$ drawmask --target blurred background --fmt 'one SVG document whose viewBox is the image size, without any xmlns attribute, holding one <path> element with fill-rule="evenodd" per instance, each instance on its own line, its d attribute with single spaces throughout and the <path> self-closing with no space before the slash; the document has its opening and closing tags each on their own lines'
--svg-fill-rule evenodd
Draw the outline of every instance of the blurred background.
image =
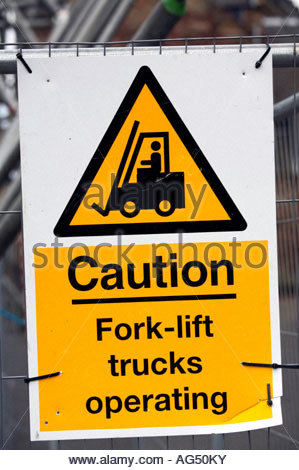
<svg viewBox="0 0 299 470">
<path fill-rule="evenodd" d="M 299 387 L 299 370 L 283 371 L 284 388 L 283 407 L 284 425 L 273 429 L 214 436 L 199 436 L 89 440 L 31 443 L 29 437 L 28 390 L 21 377 L 27 376 L 26 323 L 24 296 L 24 281 L 21 223 L 21 182 L 19 166 L 20 151 L 19 147 L 17 82 L 15 61 L 0 61 L 0 374 L 0 446 L 5 449 L 168 449 L 299 449 L 299 401 L 297 391 Z M 237 37 L 228 41 L 217 39 L 217 45 L 240 42 L 240 37 L 255 36 L 244 43 L 266 43 L 268 38 L 261 39 L 256 36 L 272 35 L 272 44 L 287 43 L 291 58 L 297 38 L 280 36 L 299 34 L 299 0 L 81 0 L 0 0 L 0 50 L 19 51 L 10 43 L 23 42 L 22 48 L 37 47 L 31 44 L 42 41 L 59 42 L 104 42 L 172 38 Z M 277 198 L 277 217 L 282 349 L 283 362 L 299 362 L 298 237 L 299 212 L 298 207 L 298 125 L 297 112 L 299 100 L 297 95 L 296 64 L 297 53 L 295 48 L 294 62 L 281 63 L 273 67 Z"/>
</svg>

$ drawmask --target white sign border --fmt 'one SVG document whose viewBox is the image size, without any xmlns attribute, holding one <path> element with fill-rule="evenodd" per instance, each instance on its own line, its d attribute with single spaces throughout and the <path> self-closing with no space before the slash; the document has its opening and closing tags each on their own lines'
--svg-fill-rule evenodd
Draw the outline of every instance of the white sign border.
<svg viewBox="0 0 299 470">
<path fill-rule="evenodd" d="M 39 432 L 39 403 L 38 382 L 29 383 L 30 391 L 30 427 L 32 440 L 43 440 L 122 437 L 189 434 L 207 434 L 214 433 L 217 428 L 217 433 L 234 432 L 261 428 L 278 425 L 282 423 L 280 400 L 282 393 L 281 371 L 276 369 L 273 373 L 273 418 L 266 420 L 261 420 L 242 423 L 210 426 L 177 427 L 165 428 L 140 428 L 92 430 L 45 432 Z M 280 362 L 280 337 L 277 325 L 279 321 L 278 302 L 278 289 L 277 262 L 271 255 L 272 263 L 269 267 L 270 275 L 270 301 L 272 350 L 273 362 Z M 27 324 L 29 376 L 38 376 L 36 322 L 32 320 L 31 313 L 27 318 Z M 35 284 L 34 273 L 31 268 L 32 262 L 32 256 L 24 249 L 25 257 L 26 287 L 26 312 L 36 312 L 35 298 L 32 294 Z M 205 242 L 207 236 L 211 242 L 216 236 L 218 242 L 231 241 L 231 232 L 221 232 L 211 237 L 211 234 L 204 234 L 198 242 Z M 244 48 L 243 53 L 250 54 L 253 65 L 264 52 L 264 48 L 257 48 L 248 49 Z M 165 47 L 162 52 L 166 55 L 182 55 L 182 50 L 177 47 Z M 170 243 L 176 243 L 174 234 L 161 235 L 157 234 L 154 241 L 158 243 L 165 241 L 165 235 Z M 193 54 L 212 54 L 211 50 L 199 47 L 194 47 L 189 51 Z M 151 236 L 136 236 L 136 241 L 140 244 L 152 244 Z M 135 57 L 149 54 L 157 55 L 157 48 L 139 50 Z M 196 234 L 185 233 L 184 242 L 192 241 L 197 243 Z M 31 58 L 28 62 L 34 71 L 34 63 L 41 59 L 31 51 Z M 24 70 L 23 65 L 18 62 L 18 77 L 24 77 L 28 72 Z M 263 66 L 266 70 L 272 68 L 272 58 L 271 53 Z M 217 49 L 217 54 L 224 53 L 229 57 L 232 52 L 229 48 Z M 128 51 L 113 51 L 113 57 L 117 56 L 130 55 Z M 114 245 L 118 242 L 114 236 L 104 238 Z M 26 216 L 28 208 L 23 197 L 23 216 Z M 130 243 L 130 236 L 123 236 L 123 245 Z M 75 242 L 73 238 L 65 241 L 64 245 L 69 246 Z M 274 252 L 276 241 L 269 246 L 270 254 Z M 69 56 L 69 51 L 65 53 L 60 52 L 59 57 Z M 27 234 L 25 229 L 24 234 L 24 247 L 26 247 Z M 242 236 L 238 241 L 250 240 L 250 237 Z M 93 245 L 92 238 L 88 238 L 89 246 Z M 24 150 L 21 138 L 21 154 Z M 20 125 L 22 135 L 22 121 Z"/>
</svg>

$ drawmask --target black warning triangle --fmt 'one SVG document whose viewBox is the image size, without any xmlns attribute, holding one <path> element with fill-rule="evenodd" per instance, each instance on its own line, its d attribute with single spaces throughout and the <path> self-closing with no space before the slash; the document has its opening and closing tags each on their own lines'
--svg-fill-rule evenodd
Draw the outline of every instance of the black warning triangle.
<svg viewBox="0 0 299 470">
<path fill-rule="evenodd" d="M 186 232 L 202 232 L 241 231 L 246 229 L 247 223 L 239 211 L 185 125 L 155 77 L 149 67 L 143 66 L 139 70 L 120 106 L 81 179 L 59 220 L 54 230 L 54 234 L 59 237 L 113 235 L 120 232 L 124 234 L 140 234 Z M 165 216 L 161 222 L 131 223 L 117 223 L 72 225 L 72 220 L 119 133 L 145 84 L 150 91 L 197 166 L 228 215 L 229 220 L 201 220 L 167 221 Z M 128 142 L 134 139 L 139 122 L 135 121 Z M 109 210 L 109 200 L 106 209 L 95 207 L 101 215 L 105 216 Z M 177 178 L 183 184 L 182 173 L 173 173 L 172 179 Z M 129 153 L 126 148 L 121 165 L 127 157 Z M 134 217 L 135 213 L 131 214 L 125 213 L 127 217 Z M 175 195 L 171 192 L 170 199 Z"/>
</svg>

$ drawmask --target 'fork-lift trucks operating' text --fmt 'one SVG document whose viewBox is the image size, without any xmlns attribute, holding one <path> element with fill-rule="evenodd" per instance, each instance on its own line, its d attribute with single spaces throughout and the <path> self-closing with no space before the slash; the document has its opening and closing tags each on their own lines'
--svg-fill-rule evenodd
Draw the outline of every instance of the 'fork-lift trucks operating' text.
<svg viewBox="0 0 299 470">
<path fill-rule="evenodd" d="M 135 217 L 141 210 L 154 209 L 158 215 L 165 217 L 170 216 L 176 209 L 185 207 L 184 177 L 184 172 L 170 172 L 169 155 L 169 132 L 140 132 L 122 183 L 121 181 L 137 130 L 139 125 L 139 121 L 134 121 L 113 185 L 105 208 L 103 209 L 94 202 L 91 207 L 103 216 L 107 216 L 110 211 L 119 210 L 122 215 L 129 218 Z M 129 182 L 140 151 L 145 139 L 151 139 L 151 146 L 152 152 L 149 160 L 141 160 L 142 167 L 137 169 L 137 182 Z M 163 160 L 160 152 L 161 146 L 161 139 L 163 143 Z M 165 170 L 162 171 L 162 163 Z"/>
</svg>

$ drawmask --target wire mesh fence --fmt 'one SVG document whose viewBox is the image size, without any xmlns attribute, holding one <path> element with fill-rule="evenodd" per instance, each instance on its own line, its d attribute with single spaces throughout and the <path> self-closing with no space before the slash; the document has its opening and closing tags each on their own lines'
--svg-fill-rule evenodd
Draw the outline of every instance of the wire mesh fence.
<svg viewBox="0 0 299 470">
<path fill-rule="evenodd" d="M 14 231 L 20 227 L 21 212 L 16 205 L 7 209 L 8 205 L 3 203 L 3 199 L 8 198 L 5 183 L 0 198 L 0 230 L 6 231 L 5 249 L 0 262 L 0 440 L 2 449 L 206 449 L 299 449 L 299 401 L 296 393 L 299 388 L 299 373 L 295 370 L 283 370 L 284 395 L 282 400 L 283 418 L 283 426 L 255 431 L 212 436 L 191 436 L 82 440 L 68 441 L 30 442 L 29 430 L 28 387 L 23 380 L 27 375 L 26 330 L 24 299 L 24 284 L 22 237 L 21 232 L 14 239 L 3 221 L 8 218 L 14 218 Z M 217 54 L 217 48 L 229 44 L 237 48 L 240 53 L 251 45 L 272 45 L 274 57 L 273 67 L 275 98 L 279 101 L 274 106 L 277 217 L 279 280 L 282 357 L 283 363 L 292 363 L 299 362 L 299 293 L 298 289 L 299 271 L 298 239 L 299 201 L 298 168 L 299 95 L 297 91 L 297 57 L 296 42 L 299 36 L 289 35 L 286 36 L 182 39 L 151 42 L 158 48 L 157 52 L 163 54 L 165 45 L 175 45 L 186 53 L 195 45 L 203 45 L 211 48 Z M 106 54 L 111 47 L 130 47 L 130 53 L 135 53 L 135 47 L 144 46 L 144 41 L 137 42 L 131 41 L 119 43 L 61 43 L 58 47 L 70 46 L 70 54 L 80 55 L 80 51 L 87 48 L 101 47 L 101 53 Z M 15 70 L 15 55 L 20 49 L 44 46 L 50 58 L 57 48 L 58 44 L 46 43 L 12 44 L 15 50 L 8 49 L 4 64 L 0 53 L 0 73 L 6 73 L 8 59 L 10 72 Z M 20 198 L 18 160 L 16 159 L 13 178 L 16 186 L 10 193 Z M 281 80 L 283 76 L 285 84 L 281 92 Z M 0 49 L 5 49 L 8 45 L 0 44 Z M 283 42 L 274 47 L 273 41 Z"/>
</svg>

